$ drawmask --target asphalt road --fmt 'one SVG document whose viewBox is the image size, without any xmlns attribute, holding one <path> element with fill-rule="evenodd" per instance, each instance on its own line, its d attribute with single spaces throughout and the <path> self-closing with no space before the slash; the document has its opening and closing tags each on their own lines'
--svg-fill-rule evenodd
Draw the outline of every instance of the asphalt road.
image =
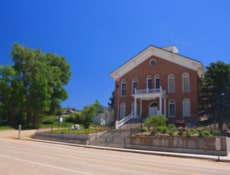
<svg viewBox="0 0 230 175">
<path fill-rule="evenodd" d="M 16 139 L 10 135 L 3 137 L 4 134 L 0 134 L 0 175 L 74 175 L 132 175 L 198 175 L 230 175 L 230 164 L 225 162 L 218 162 L 210 160 L 193 159 L 172 157 L 142 154 L 96 149 L 55 144 Z"/>
</svg>

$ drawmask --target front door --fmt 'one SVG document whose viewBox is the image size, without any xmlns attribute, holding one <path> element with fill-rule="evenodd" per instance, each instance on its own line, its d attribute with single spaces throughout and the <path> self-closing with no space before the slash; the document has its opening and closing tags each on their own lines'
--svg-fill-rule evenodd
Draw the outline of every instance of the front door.
<svg viewBox="0 0 230 175">
<path fill-rule="evenodd" d="M 156 115 L 158 110 L 158 104 L 154 102 L 149 105 L 149 109 L 148 114 L 149 116 Z"/>
</svg>

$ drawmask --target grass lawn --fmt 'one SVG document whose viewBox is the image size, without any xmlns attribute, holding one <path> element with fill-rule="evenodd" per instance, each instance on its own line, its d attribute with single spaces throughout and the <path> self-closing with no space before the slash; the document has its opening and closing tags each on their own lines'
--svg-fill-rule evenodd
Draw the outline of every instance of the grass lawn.
<svg viewBox="0 0 230 175">
<path fill-rule="evenodd" d="M 105 131 L 110 129 L 109 128 L 108 126 L 103 126 L 91 125 L 89 129 L 85 129 L 81 124 L 80 128 L 82 129 L 71 129 L 71 126 L 74 124 L 72 123 L 61 123 L 60 125 L 56 124 L 52 125 L 46 125 L 40 128 L 48 128 L 46 129 L 50 128 L 50 130 L 48 130 L 48 132 L 64 134 L 89 134 L 99 132 Z"/>
<path fill-rule="evenodd" d="M 0 131 L 3 130 L 8 130 L 12 129 L 13 131 L 14 128 L 10 126 L 0 126 Z"/>
</svg>

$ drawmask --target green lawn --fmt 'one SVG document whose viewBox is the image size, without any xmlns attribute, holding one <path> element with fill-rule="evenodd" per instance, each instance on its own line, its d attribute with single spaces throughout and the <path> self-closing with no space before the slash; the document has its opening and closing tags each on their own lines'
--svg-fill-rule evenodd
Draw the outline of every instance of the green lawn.
<svg viewBox="0 0 230 175">
<path fill-rule="evenodd" d="M 71 127 L 68 127 L 52 128 L 48 131 L 54 133 L 67 134 L 88 134 L 104 131 L 109 129 L 109 128 L 105 126 L 92 126 L 88 129 L 85 129 L 81 126 L 82 129 L 76 130 L 78 129 L 71 129 Z"/>
<path fill-rule="evenodd" d="M 15 129 L 13 127 L 9 126 L 0 126 L 0 131 L 2 130 L 6 130 Z"/>
</svg>

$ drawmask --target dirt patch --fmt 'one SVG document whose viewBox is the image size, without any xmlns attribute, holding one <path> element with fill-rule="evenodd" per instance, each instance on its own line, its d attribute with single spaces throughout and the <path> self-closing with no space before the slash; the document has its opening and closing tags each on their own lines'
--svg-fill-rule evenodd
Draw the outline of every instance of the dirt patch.
<svg viewBox="0 0 230 175">
<path fill-rule="evenodd" d="M 19 135 L 19 130 L 18 132 L 18 130 L 3 130 L 5 131 L 0 131 L 0 138 L 19 138 L 20 135 L 20 138 L 23 139 L 27 139 L 31 137 L 36 131 L 37 130 L 22 130 Z"/>
</svg>

